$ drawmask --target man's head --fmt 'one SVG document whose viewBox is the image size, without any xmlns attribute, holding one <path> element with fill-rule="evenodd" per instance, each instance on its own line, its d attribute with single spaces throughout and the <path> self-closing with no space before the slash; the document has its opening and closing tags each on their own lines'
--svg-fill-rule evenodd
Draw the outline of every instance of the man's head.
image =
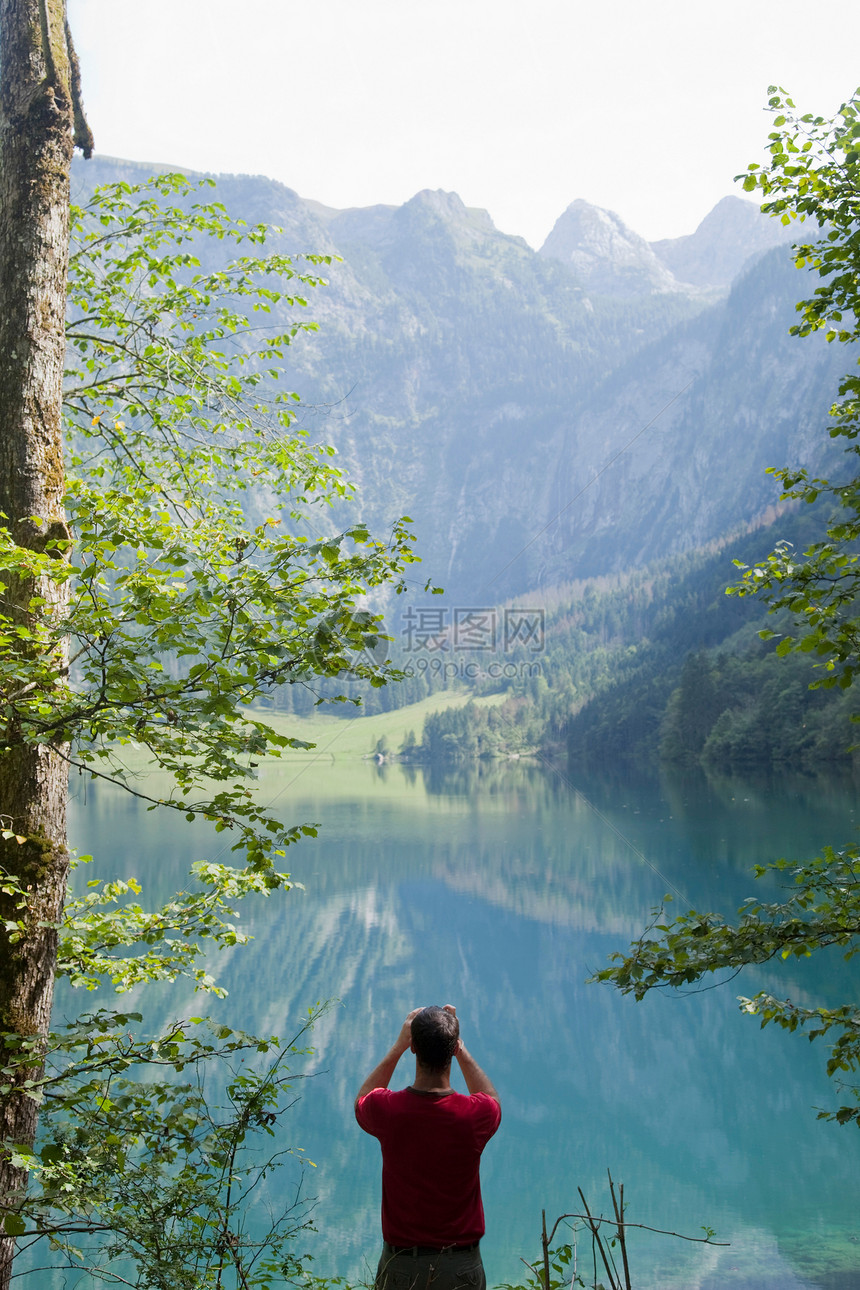
<svg viewBox="0 0 860 1290">
<path fill-rule="evenodd" d="M 459 1022 L 455 1014 L 437 1006 L 429 1006 L 420 1010 L 411 1022 L 412 1045 L 418 1064 L 429 1071 L 440 1072 L 448 1069 L 458 1046 L 459 1036 Z"/>
</svg>

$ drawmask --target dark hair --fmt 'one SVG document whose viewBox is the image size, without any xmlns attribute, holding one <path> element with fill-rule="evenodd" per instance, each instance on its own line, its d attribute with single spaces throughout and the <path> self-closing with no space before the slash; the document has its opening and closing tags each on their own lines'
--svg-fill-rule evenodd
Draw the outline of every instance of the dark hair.
<svg viewBox="0 0 860 1290">
<path fill-rule="evenodd" d="M 439 1072 L 448 1068 L 457 1048 L 459 1037 L 459 1021 L 455 1015 L 438 1006 L 429 1006 L 424 1008 L 414 1017 L 411 1025 L 413 1046 L 418 1063 L 430 1071 Z"/>
</svg>

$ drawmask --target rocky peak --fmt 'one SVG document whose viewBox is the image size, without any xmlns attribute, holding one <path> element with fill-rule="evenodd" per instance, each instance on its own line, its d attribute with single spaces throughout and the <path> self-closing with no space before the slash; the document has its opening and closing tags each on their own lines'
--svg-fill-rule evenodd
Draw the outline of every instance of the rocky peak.
<svg viewBox="0 0 860 1290">
<path fill-rule="evenodd" d="M 617 214 L 578 199 L 561 215 L 540 250 L 540 255 L 562 261 L 572 268 L 587 294 L 630 297 L 659 292 L 676 292 L 683 289 L 665 264 L 660 261 L 645 239 L 629 229 Z"/>
<path fill-rule="evenodd" d="M 436 242 L 440 239 L 463 249 L 486 242 L 487 238 L 511 240 L 498 233 L 487 211 L 466 206 L 457 193 L 440 190 L 422 190 L 401 206 L 381 205 L 327 212 L 325 219 L 331 236 L 342 244 L 359 244 L 384 253 L 403 241 Z"/>
<path fill-rule="evenodd" d="M 651 248 L 662 263 L 679 281 L 701 287 L 727 287 L 749 261 L 768 250 L 798 238 L 797 226 L 784 226 L 779 220 L 763 215 L 756 203 L 734 196 L 725 196 L 707 215 L 692 234 L 674 239 L 665 239 L 651 243 Z"/>
</svg>

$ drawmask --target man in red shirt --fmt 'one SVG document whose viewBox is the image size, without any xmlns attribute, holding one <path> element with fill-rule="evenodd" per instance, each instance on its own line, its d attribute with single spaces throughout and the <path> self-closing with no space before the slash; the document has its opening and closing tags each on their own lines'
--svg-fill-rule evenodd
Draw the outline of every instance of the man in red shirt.
<svg viewBox="0 0 860 1290">
<path fill-rule="evenodd" d="M 380 1140 L 383 1162 L 382 1187 L 382 1228 L 384 1243 L 376 1278 L 376 1290 L 428 1290 L 432 1282 L 432 1290 L 485 1290 L 486 1282 L 478 1243 L 485 1232 L 478 1165 L 483 1148 L 500 1124 L 501 1108 L 495 1088 L 462 1044 L 454 1006 L 415 1008 L 405 1019 L 397 1042 L 361 1085 L 354 1106 L 359 1126 Z M 416 1054 L 415 1082 L 406 1089 L 391 1091 L 388 1087 L 399 1059 L 407 1050 Z M 451 1060 L 457 1057 L 469 1094 L 458 1094 L 450 1085 Z"/>
</svg>

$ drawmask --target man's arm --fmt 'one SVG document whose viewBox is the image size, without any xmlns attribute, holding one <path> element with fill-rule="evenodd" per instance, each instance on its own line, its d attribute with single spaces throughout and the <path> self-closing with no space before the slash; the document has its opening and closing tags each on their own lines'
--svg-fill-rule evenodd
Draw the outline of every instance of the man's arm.
<svg viewBox="0 0 860 1290">
<path fill-rule="evenodd" d="M 491 1081 L 468 1052 L 461 1038 L 455 1055 L 457 1059 L 468 1090 L 469 1094 L 484 1093 L 490 1096 L 500 1103 L 499 1095 Z M 456 1015 L 456 1007 L 447 1003 L 444 1010 Z"/>
<path fill-rule="evenodd" d="M 411 1048 L 412 1039 L 411 1028 L 412 1019 L 421 1010 L 416 1008 L 409 1013 L 402 1026 L 398 1039 L 383 1059 L 366 1078 L 359 1089 L 355 1099 L 356 1103 L 374 1088 L 387 1088 L 401 1056 Z"/>
<path fill-rule="evenodd" d="M 485 1093 L 500 1103 L 500 1098 L 494 1086 L 489 1078 L 479 1066 L 475 1060 L 460 1041 L 456 1056 L 468 1090 L 469 1094 Z"/>
</svg>

